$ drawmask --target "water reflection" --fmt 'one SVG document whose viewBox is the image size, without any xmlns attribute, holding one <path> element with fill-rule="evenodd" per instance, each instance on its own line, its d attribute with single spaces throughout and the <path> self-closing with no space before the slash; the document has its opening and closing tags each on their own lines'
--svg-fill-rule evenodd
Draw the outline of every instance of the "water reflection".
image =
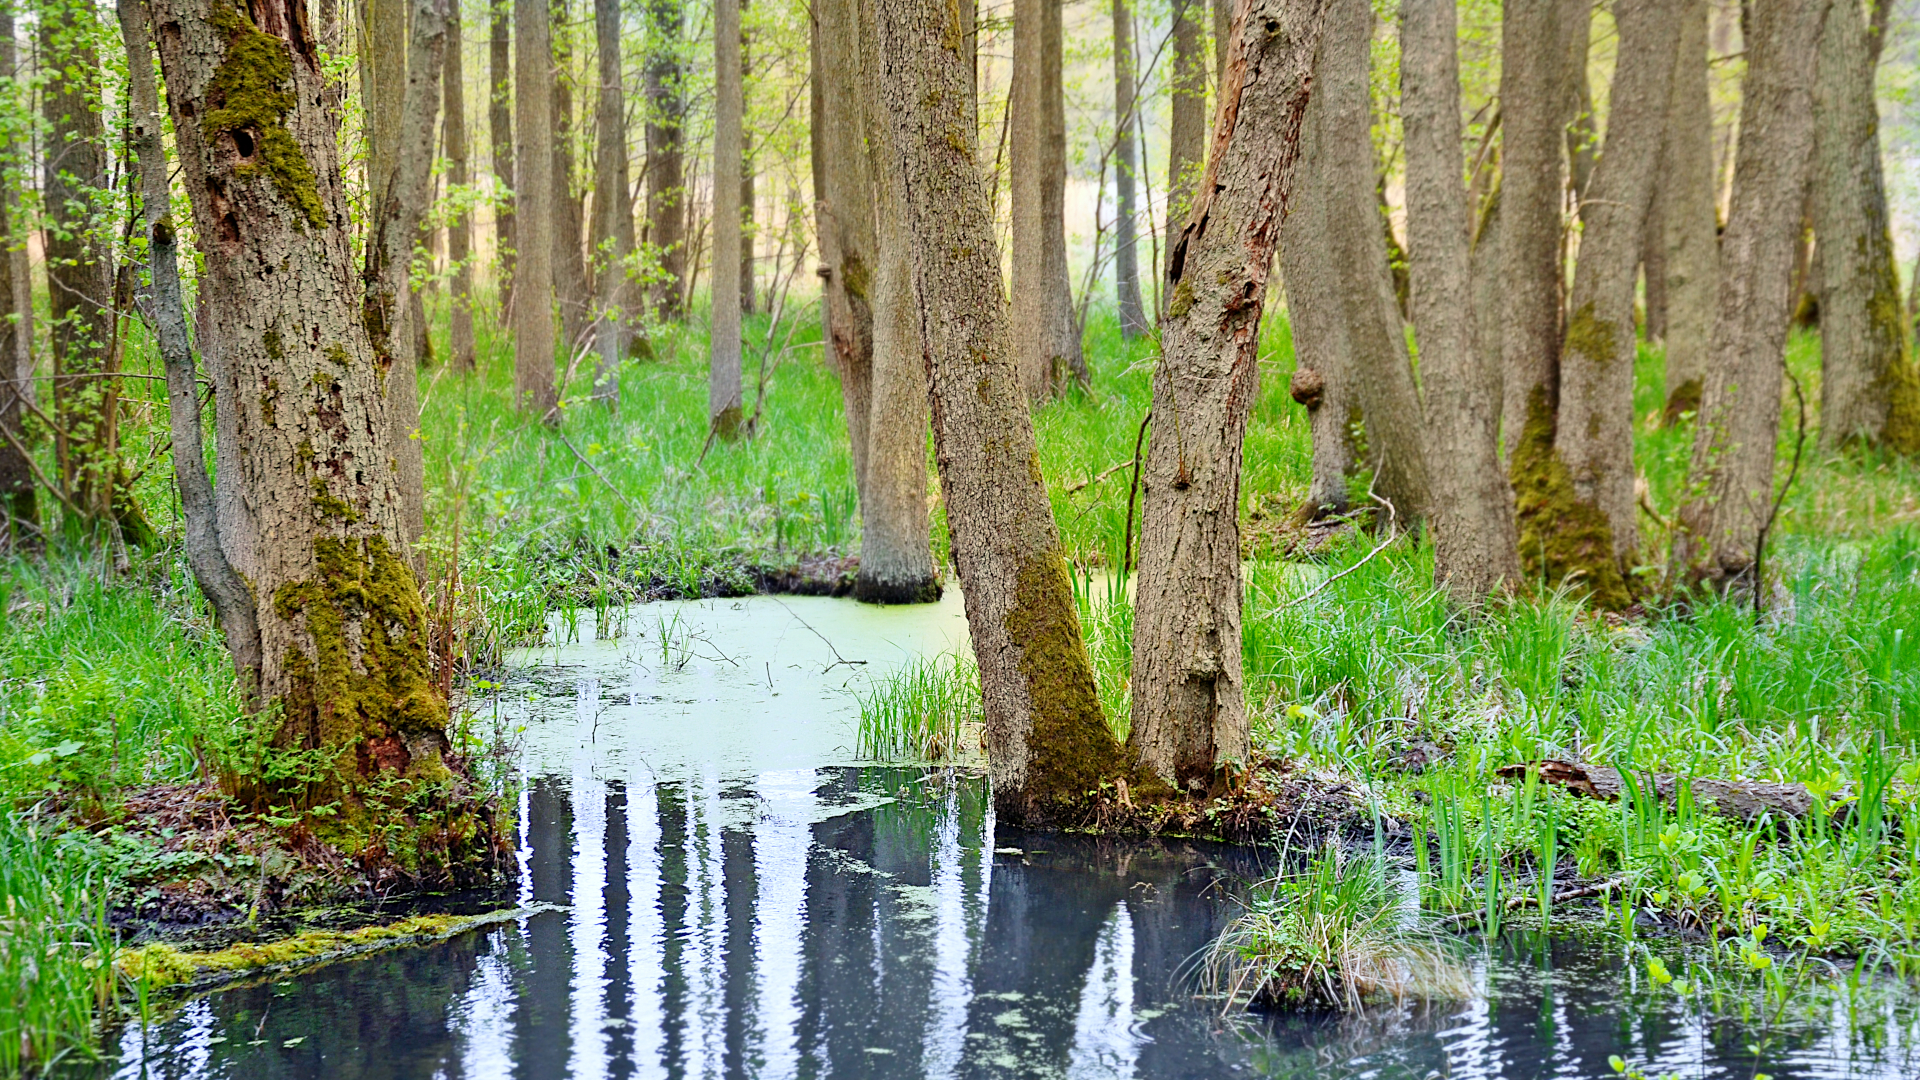
<svg viewBox="0 0 1920 1080">
<path fill-rule="evenodd" d="M 1073 1080 L 1241 1076 L 1466 1077 L 1605 1076 L 1613 1053 L 1690 1077 L 1913 1077 L 1914 1015 L 1903 999 L 1878 1000 L 1776 1033 L 1755 1056 L 1748 1024 L 1702 1024 L 1626 989 L 1613 965 L 1573 943 L 1511 938 L 1475 967 L 1483 996 L 1471 1005 L 1352 1018 L 1294 1017 L 1227 1026 L 1191 995 L 1182 972 L 1228 914 L 1234 884 L 1260 871 L 1241 854 L 1198 846 L 1118 844 L 996 830 L 980 784 L 903 770 L 847 768 L 772 772 L 743 780 L 707 775 L 603 777 L 587 769 L 532 780 L 522 803 L 522 897 L 568 907 L 437 946 L 334 965 L 291 982 L 243 987 L 197 1000 L 146 1033 L 125 1031 L 114 1065 L 79 1072 L 133 1078 L 561 1078 L 1064 1077 Z"/>
</svg>

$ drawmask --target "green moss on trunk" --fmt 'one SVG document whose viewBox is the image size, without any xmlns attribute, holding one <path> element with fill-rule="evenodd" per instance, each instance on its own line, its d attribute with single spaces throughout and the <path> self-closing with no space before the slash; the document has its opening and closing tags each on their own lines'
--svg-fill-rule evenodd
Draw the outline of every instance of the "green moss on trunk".
<svg viewBox="0 0 1920 1080">
<path fill-rule="evenodd" d="M 1528 579 L 1552 586 L 1568 584 L 1586 592 L 1590 604 L 1609 610 L 1621 610 L 1633 600 L 1614 556 L 1610 524 L 1598 507 L 1577 497 L 1569 470 L 1554 448 L 1555 417 L 1543 387 L 1535 387 L 1530 395 L 1527 421 L 1512 456 L 1512 480 L 1516 501 L 1520 554 Z"/>
<path fill-rule="evenodd" d="M 241 160 L 234 172 L 242 177 L 265 173 L 281 196 L 314 228 L 325 228 L 326 216 L 311 163 L 284 123 L 296 103 L 292 83 L 292 61 L 285 41 L 259 31 L 244 8 L 228 0 L 213 0 L 211 21 L 227 37 L 227 51 L 207 89 L 208 110 L 202 122 L 203 136 L 216 146 L 225 135 Z"/>
</svg>

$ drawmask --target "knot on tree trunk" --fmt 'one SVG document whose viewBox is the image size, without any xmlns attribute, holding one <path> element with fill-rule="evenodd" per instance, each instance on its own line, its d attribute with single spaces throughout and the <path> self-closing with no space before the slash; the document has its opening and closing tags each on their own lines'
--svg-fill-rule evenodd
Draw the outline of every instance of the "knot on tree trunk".
<svg viewBox="0 0 1920 1080">
<path fill-rule="evenodd" d="M 1289 389 L 1292 399 L 1310 410 L 1315 409 L 1321 404 L 1325 389 L 1325 378 L 1321 373 L 1312 369 L 1302 368 L 1296 370 L 1292 375 Z"/>
</svg>

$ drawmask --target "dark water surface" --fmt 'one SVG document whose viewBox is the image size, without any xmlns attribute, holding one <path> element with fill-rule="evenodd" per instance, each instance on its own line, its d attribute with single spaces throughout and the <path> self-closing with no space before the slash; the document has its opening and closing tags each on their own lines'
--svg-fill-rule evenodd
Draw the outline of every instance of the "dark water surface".
<svg viewBox="0 0 1920 1080">
<path fill-rule="evenodd" d="M 824 687 L 822 666 L 878 653 L 882 645 L 827 625 L 840 609 L 795 605 L 783 653 L 764 660 L 728 637 L 729 620 L 768 633 L 769 607 L 685 605 L 719 659 L 647 668 L 631 637 L 550 655 L 543 687 L 521 695 L 529 744 L 516 900 L 565 906 L 430 947 L 342 962 L 287 981 L 234 988 L 196 999 L 149 1027 L 124 1029 L 93 1077 L 432 1080 L 653 1078 L 944 1078 L 1461 1077 L 1605 1077 L 1616 1053 L 1659 1077 L 1920 1078 L 1920 1028 L 1910 996 L 1832 992 L 1775 1023 L 1704 1021 L 1634 983 L 1615 954 L 1573 941 L 1511 936 L 1484 950 L 1462 948 L 1479 993 L 1472 1002 L 1355 1017 L 1295 1016 L 1222 1022 L 1216 1004 L 1193 997 L 1192 960 L 1234 912 L 1234 895 L 1264 869 L 1250 853 L 1204 845 L 1106 843 L 996 829 L 978 778 L 843 763 L 851 736 L 846 686 Z M 765 683 L 766 702 L 743 721 L 730 703 Z M 769 737 L 750 740 L 755 715 Z"/>
</svg>

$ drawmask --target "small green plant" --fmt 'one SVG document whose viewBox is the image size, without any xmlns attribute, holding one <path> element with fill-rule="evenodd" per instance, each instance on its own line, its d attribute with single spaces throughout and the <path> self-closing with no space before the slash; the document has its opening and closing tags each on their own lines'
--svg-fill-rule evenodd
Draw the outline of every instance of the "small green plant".
<svg viewBox="0 0 1920 1080">
<path fill-rule="evenodd" d="M 969 657 L 944 656 L 930 660 L 914 659 L 869 691 L 859 693 L 860 715 L 858 744 L 860 757 L 880 761 L 938 762 L 973 759 L 980 751 L 982 720 L 978 671 Z"/>
</svg>

